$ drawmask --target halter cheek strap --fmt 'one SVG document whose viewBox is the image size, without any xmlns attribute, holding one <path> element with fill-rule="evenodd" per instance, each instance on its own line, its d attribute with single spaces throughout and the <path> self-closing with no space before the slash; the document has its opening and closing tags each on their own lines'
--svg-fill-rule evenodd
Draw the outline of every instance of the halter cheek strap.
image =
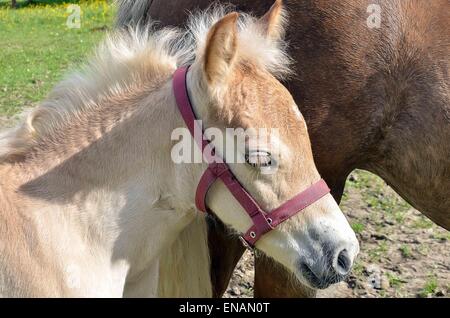
<svg viewBox="0 0 450 318">
<path fill-rule="evenodd" d="M 248 246 L 252 246 L 266 233 L 270 231 L 280 224 L 298 213 L 330 192 L 328 187 L 324 180 L 320 180 L 302 192 L 275 209 L 268 213 L 264 211 L 236 178 L 229 168 L 227 164 L 222 162 L 214 155 L 203 158 L 208 162 L 208 167 L 202 176 L 197 187 L 195 201 L 197 207 L 200 211 L 209 212 L 206 203 L 206 195 L 211 187 L 219 178 L 235 198 L 241 205 L 252 220 L 253 224 L 249 230 L 241 236 Z M 195 115 L 187 92 L 186 79 L 188 67 L 176 69 L 173 79 L 173 88 L 177 104 L 184 121 L 190 132 L 194 138 L 196 129 L 201 132 L 201 127 L 197 124 Z M 211 154 L 215 153 L 214 149 L 207 139 L 204 138 L 202 132 L 202 140 L 195 140 L 203 153 Z"/>
</svg>

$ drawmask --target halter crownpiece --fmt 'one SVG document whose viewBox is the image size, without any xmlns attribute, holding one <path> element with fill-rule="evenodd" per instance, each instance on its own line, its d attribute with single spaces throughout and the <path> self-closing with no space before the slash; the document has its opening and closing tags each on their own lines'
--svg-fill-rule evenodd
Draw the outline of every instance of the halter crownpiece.
<svg viewBox="0 0 450 318">
<path fill-rule="evenodd" d="M 269 212 L 265 212 L 241 184 L 234 175 L 227 164 L 223 162 L 217 161 L 217 157 L 211 156 L 205 156 L 208 167 L 202 176 L 197 187 L 195 200 L 196 206 L 199 210 L 208 213 L 208 209 L 206 205 L 206 196 L 211 186 L 219 179 L 221 180 L 235 198 L 245 210 L 252 220 L 253 224 L 247 232 L 241 236 L 244 242 L 249 246 L 253 247 L 258 240 L 266 233 L 272 230 L 280 224 L 303 210 L 330 192 L 330 190 L 324 180 L 322 179 L 277 208 Z M 181 67 L 174 72 L 173 81 L 173 89 L 177 104 L 184 121 L 194 139 L 194 132 L 198 124 L 187 91 L 187 75 L 189 67 Z M 202 134 L 202 140 L 195 140 L 202 151 L 202 153 L 214 154 L 214 149 L 210 142 Z M 199 125 L 196 129 L 202 129 Z M 208 151 L 203 151 L 207 148 Z"/>
</svg>

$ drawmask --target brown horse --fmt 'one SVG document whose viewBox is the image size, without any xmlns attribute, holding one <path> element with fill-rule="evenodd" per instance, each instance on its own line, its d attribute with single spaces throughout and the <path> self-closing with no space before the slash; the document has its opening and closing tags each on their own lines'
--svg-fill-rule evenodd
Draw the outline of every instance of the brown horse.
<svg viewBox="0 0 450 318">
<path fill-rule="evenodd" d="M 291 55 L 295 59 L 297 75 L 287 83 L 308 124 L 315 159 L 318 169 L 330 186 L 336 200 L 340 200 L 348 173 L 357 168 L 370 171 L 381 177 L 412 205 L 442 227 L 450 230 L 450 93 L 449 89 L 450 23 L 450 2 L 446 0 L 393 0 L 389 1 L 369 0 L 316 1 L 308 0 L 286 0 L 285 4 L 290 12 L 290 24 L 287 31 Z M 157 0 L 137 1 L 122 1 L 117 25 L 142 23 L 146 24 L 152 19 L 160 21 L 162 25 L 183 25 L 189 10 L 208 7 L 209 0 L 185 0 L 181 6 L 179 1 Z M 210 226 L 210 241 L 212 260 L 212 278 L 218 296 L 224 292 L 234 267 L 244 250 L 236 238 L 233 250 L 223 227 L 215 223 Z M 276 297 L 312 296 L 315 292 L 299 285 L 285 285 L 288 273 L 268 259 L 256 258 L 255 296 Z M 238 9 L 261 14 L 272 5 L 273 0 L 231 0 Z"/>
</svg>

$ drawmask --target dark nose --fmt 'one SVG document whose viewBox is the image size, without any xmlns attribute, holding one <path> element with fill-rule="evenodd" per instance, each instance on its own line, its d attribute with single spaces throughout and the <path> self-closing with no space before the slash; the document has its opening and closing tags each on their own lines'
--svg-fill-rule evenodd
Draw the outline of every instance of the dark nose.
<svg viewBox="0 0 450 318">
<path fill-rule="evenodd" d="M 345 249 L 344 249 L 339 252 L 338 253 L 336 260 L 333 260 L 333 268 L 335 272 L 339 275 L 347 275 L 350 271 L 352 267 L 352 261 L 347 250 Z"/>
<path fill-rule="evenodd" d="M 323 289 L 328 287 L 345 279 L 347 275 L 351 270 L 353 261 L 350 257 L 349 252 L 345 249 L 338 249 L 333 253 L 324 253 L 324 258 L 322 261 L 318 261 L 311 263 L 301 263 L 300 268 L 304 277 L 309 281 L 310 285 L 314 288 Z M 327 267 L 323 265 L 328 264 Z"/>
</svg>

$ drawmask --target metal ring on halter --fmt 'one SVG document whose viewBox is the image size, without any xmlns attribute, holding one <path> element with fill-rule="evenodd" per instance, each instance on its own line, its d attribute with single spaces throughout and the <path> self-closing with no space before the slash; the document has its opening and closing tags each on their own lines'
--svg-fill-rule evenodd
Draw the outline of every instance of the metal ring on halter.
<svg viewBox="0 0 450 318">
<path fill-rule="evenodd" d="M 239 235 L 239 239 L 244 247 L 249 250 L 252 251 L 254 250 L 254 246 L 250 245 L 246 240 L 244 237 L 240 236 Z"/>
</svg>

